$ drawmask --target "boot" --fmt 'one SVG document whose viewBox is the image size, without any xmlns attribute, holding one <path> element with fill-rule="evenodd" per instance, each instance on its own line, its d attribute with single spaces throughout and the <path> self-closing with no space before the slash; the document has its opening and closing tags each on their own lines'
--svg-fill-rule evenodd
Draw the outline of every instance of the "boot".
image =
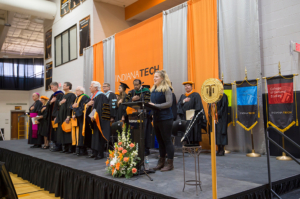
<svg viewBox="0 0 300 199">
<path fill-rule="evenodd" d="M 73 155 L 78 155 L 80 151 L 80 148 L 77 146 L 76 145 L 75 152 L 74 151 Z"/>
<path fill-rule="evenodd" d="M 104 158 L 104 156 L 103 152 L 99 152 L 95 158 L 95 160 L 99 160 Z"/>
<path fill-rule="evenodd" d="M 66 153 L 68 149 L 66 145 L 62 145 L 62 151 L 61 149 L 60 153 Z"/>
<path fill-rule="evenodd" d="M 165 158 L 160 157 L 158 162 L 157 166 L 152 169 L 155 170 L 160 170 L 164 167 L 165 163 L 165 159 L 167 158 L 163 157 Z"/>
<path fill-rule="evenodd" d="M 220 145 L 220 149 L 221 148 L 219 153 L 216 154 L 216 156 L 224 156 L 225 154 L 224 146 L 222 145 Z"/>
<path fill-rule="evenodd" d="M 67 150 L 66 154 L 72 154 L 74 151 L 74 145 L 73 147 L 70 143 L 70 145 L 68 145 L 68 152 Z"/>
<path fill-rule="evenodd" d="M 218 147 L 218 149 L 216 155 L 219 156 L 221 149 L 221 145 L 217 145 Z"/>
<path fill-rule="evenodd" d="M 173 163 L 173 159 L 168 159 L 167 161 L 167 165 L 162 168 L 161 171 L 161 172 L 170 171 L 174 169 Z"/>
<path fill-rule="evenodd" d="M 79 148 L 79 154 L 78 152 L 77 156 L 83 156 L 87 155 L 86 149 L 84 148 Z"/>
<path fill-rule="evenodd" d="M 85 158 L 95 158 L 98 152 L 94 150 L 93 150 L 91 155 L 90 155 L 87 157 Z"/>
</svg>

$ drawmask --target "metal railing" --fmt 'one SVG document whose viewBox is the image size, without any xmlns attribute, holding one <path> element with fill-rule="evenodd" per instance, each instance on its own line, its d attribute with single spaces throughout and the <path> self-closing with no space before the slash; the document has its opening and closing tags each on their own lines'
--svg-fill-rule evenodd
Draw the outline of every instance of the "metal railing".
<svg viewBox="0 0 300 199">
<path fill-rule="evenodd" d="M 269 183 L 270 195 L 271 199 L 273 199 L 273 193 L 278 199 L 282 199 L 281 198 L 272 188 L 271 174 L 270 165 L 270 154 L 269 145 L 269 141 L 273 143 L 273 144 L 284 152 L 296 162 L 300 165 L 300 162 L 291 154 L 284 148 L 282 147 L 272 139 L 269 136 L 269 130 L 271 129 L 273 130 L 280 135 L 285 139 L 295 146 L 299 149 L 300 149 L 300 145 L 299 145 L 291 139 L 281 132 L 275 128 L 271 126 L 266 129 L 265 137 L 266 145 L 267 156 L 268 172 L 268 179 Z"/>
</svg>

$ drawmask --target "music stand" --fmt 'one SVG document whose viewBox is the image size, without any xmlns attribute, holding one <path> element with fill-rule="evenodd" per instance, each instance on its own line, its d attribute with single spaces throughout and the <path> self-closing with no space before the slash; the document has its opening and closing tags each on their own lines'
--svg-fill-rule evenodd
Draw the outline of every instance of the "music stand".
<svg viewBox="0 0 300 199">
<path fill-rule="evenodd" d="M 122 105 L 124 105 L 128 107 L 130 107 L 137 110 L 142 110 L 139 114 L 140 126 L 139 124 L 140 136 L 138 152 L 138 156 L 141 160 L 137 168 L 139 172 L 139 175 L 143 172 L 147 175 L 150 180 L 153 181 L 153 179 L 147 174 L 150 173 L 155 173 L 155 171 L 153 170 L 147 170 L 146 172 L 144 165 L 144 161 L 145 143 L 145 139 L 144 126 L 146 110 L 159 110 L 161 109 L 157 107 L 144 102 L 145 101 L 140 101 L 136 102 L 132 102 L 122 103 Z M 143 165 L 143 169 L 142 167 Z"/>
</svg>

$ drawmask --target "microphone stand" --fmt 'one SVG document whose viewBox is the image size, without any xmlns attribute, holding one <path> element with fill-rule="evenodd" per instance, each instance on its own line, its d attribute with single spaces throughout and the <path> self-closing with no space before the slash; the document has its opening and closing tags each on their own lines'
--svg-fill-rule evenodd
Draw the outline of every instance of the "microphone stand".
<svg viewBox="0 0 300 199">
<path fill-rule="evenodd" d="M 140 154 L 142 158 L 140 163 L 139 170 L 139 175 L 141 175 L 141 172 L 143 166 L 143 171 L 152 182 L 154 180 L 150 177 L 145 169 L 144 161 L 145 143 L 145 135 L 144 131 L 145 131 L 144 125 L 145 119 L 145 114 L 147 114 L 145 108 L 145 104 L 143 92 L 142 87 L 141 89 L 141 96 L 142 108 L 142 112 L 138 115 L 140 118 L 140 143 L 141 147 L 139 147 L 143 150 L 140 150 Z"/>
</svg>

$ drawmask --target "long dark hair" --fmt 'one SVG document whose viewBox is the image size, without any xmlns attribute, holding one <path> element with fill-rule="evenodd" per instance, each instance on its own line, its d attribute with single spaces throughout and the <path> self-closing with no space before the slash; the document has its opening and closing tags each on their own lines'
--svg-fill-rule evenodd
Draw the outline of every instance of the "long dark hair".
<svg viewBox="0 0 300 199">
<path fill-rule="evenodd" d="M 122 91 L 120 94 L 119 96 L 118 94 L 117 101 L 118 101 L 122 99 L 124 100 L 122 101 L 124 101 L 126 94 L 125 90 L 121 85 Z"/>
</svg>

